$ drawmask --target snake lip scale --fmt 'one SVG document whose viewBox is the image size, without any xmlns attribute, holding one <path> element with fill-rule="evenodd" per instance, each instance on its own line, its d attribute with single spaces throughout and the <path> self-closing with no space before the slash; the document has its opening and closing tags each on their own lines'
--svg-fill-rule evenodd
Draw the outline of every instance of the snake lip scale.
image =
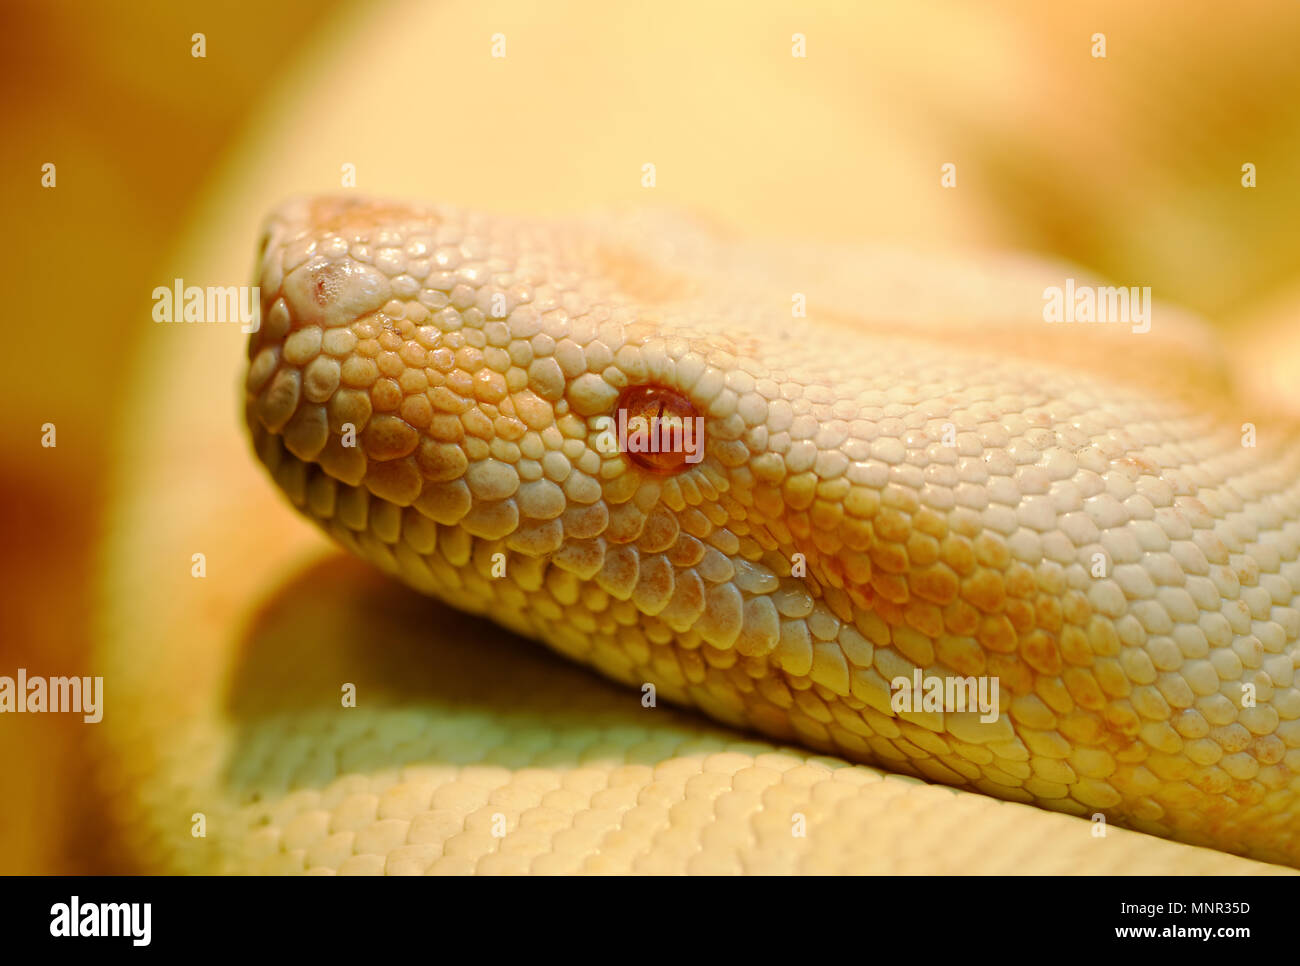
<svg viewBox="0 0 1300 966">
<path fill-rule="evenodd" d="M 956 264 L 880 250 L 724 239 L 680 216 L 640 212 L 545 220 L 486 215 L 449 206 L 347 197 L 294 198 L 269 216 L 259 260 L 263 324 L 249 339 L 245 413 L 257 456 L 294 506 L 346 548 L 420 591 L 492 620 L 613 678 L 742 729 L 936 782 L 1296 867 L 1300 860 L 1300 447 L 1294 426 L 1260 425 L 1258 445 L 1243 445 L 1240 413 L 1212 337 L 1196 320 L 1157 303 L 1149 330 L 1043 324 L 1040 293 L 1064 277 L 1062 267 L 1010 256 Z M 599 441 L 618 409 L 701 417 L 705 444 L 698 463 L 674 453 L 632 454 Z M 992 679 L 1001 697 L 996 717 L 929 706 L 898 711 L 896 679 Z"/>
</svg>

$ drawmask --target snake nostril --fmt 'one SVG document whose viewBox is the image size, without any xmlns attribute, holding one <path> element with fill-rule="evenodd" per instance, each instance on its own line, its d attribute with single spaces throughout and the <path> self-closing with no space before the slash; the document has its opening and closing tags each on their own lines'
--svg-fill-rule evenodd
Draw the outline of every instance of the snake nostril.
<svg viewBox="0 0 1300 966">
<path fill-rule="evenodd" d="M 704 420 L 692 402 L 682 394 L 663 386 L 643 385 L 628 387 L 620 394 L 614 415 L 619 451 L 624 453 L 637 465 L 652 472 L 667 475 L 681 472 L 702 460 L 704 443 Z"/>
<path fill-rule="evenodd" d="M 336 299 L 342 286 L 343 269 L 336 265 L 325 265 L 313 273 L 310 288 L 311 295 L 317 305 L 321 307 L 326 307 Z"/>
</svg>

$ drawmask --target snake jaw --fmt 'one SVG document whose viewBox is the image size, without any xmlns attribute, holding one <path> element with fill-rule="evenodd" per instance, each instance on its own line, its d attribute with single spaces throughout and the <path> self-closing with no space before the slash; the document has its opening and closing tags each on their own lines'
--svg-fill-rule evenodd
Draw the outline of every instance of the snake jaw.
<svg viewBox="0 0 1300 966">
<path fill-rule="evenodd" d="M 320 198 L 290 203 L 271 218 L 261 270 L 265 323 L 250 339 L 246 410 L 257 453 L 293 503 L 347 548 L 420 590 L 507 625 L 607 674 L 743 727 L 926 778 L 1194 841 L 1300 863 L 1294 817 L 1300 790 L 1300 693 L 1292 684 L 1300 622 L 1299 451 L 1264 466 L 1170 395 L 1040 361 L 1060 347 L 1060 332 L 944 329 L 930 315 L 878 328 L 841 319 L 793 327 L 767 261 L 754 268 L 689 230 L 669 245 L 648 244 L 636 220 L 541 225 L 428 206 Z M 600 442 L 621 405 L 657 414 L 659 403 L 704 420 L 707 444 L 698 463 L 644 460 Z M 1003 712 L 991 723 L 943 710 L 895 710 L 891 682 L 914 676 L 987 676 L 1000 682 Z M 1256 539 L 1239 510 L 1259 492 L 1284 494 L 1257 510 L 1279 522 L 1270 539 Z M 1259 709 L 1235 701 L 1243 681 L 1263 695 Z M 1081 342 L 1076 362 L 1107 354 Z"/>
</svg>

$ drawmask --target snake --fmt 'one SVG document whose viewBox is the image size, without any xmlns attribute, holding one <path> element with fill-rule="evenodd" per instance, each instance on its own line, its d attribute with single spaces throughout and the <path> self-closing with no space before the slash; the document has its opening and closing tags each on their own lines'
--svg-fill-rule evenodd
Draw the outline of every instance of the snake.
<svg viewBox="0 0 1300 966">
<path fill-rule="evenodd" d="M 145 869 L 292 872 L 446 872 L 1277 871 L 1300 864 L 1300 435 L 1292 422 L 1246 411 L 1213 332 L 1190 314 L 1157 302 L 1149 326 L 1047 323 L 1043 293 L 1078 274 L 1071 266 L 1014 254 L 954 259 L 882 248 L 752 240 L 678 213 L 638 210 L 542 220 L 352 195 L 292 198 L 267 217 L 256 257 L 262 321 L 248 337 L 242 408 L 253 451 L 281 497 L 349 555 L 323 557 L 266 603 L 237 641 L 177 653 L 119 654 L 115 673 L 155 708 L 112 737 L 112 795 L 121 836 Z M 304 538 L 289 514 L 270 506 L 244 535 L 219 513 L 201 524 L 210 546 L 262 547 Z M 209 600 L 216 614 L 237 594 L 268 593 L 250 548 L 248 576 Z M 952 705 L 952 681 L 993 685 L 994 708 Z M 240 516 L 266 495 L 253 480 L 232 497 L 200 490 Z M 910 682 L 940 682 L 938 701 L 899 702 Z M 671 426 L 659 448 L 625 429 Z M 168 626 L 203 635 L 179 611 Z"/>
</svg>

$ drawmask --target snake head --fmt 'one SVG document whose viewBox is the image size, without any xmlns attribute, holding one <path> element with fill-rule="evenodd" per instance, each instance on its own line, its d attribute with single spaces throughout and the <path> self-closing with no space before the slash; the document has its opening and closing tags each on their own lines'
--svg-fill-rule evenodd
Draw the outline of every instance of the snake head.
<svg viewBox="0 0 1300 966">
<path fill-rule="evenodd" d="M 477 217 L 451 209 L 325 198 L 289 202 L 269 218 L 261 250 L 262 327 L 250 338 L 246 409 L 257 452 L 291 500 L 343 544 L 418 588 L 587 658 L 599 647 L 625 677 L 640 677 L 611 640 L 642 634 L 642 622 L 660 639 L 693 632 L 726 649 L 743 629 L 741 592 L 734 583 L 736 543 L 719 514 L 731 470 L 748 460 L 732 381 L 754 382 L 735 367 L 729 341 L 692 332 L 690 313 L 667 298 L 689 294 L 670 274 L 649 272 L 618 232 L 584 223 L 542 229 L 525 222 Z M 644 637 L 640 665 L 656 645 Z M 688 697 L 680 679 L 668 687 Z"/>
<path fill-rule="evenodd" d="M 920 636 L 894 604 L 907 597 L 905 544 L 937 560 L 944 524 L 889 473 L 917 390 L 904 358 L 885 347 L 875 360 L 835 350 L 833 329 L 799 340 L 780 296 L 764 302 L 762 272 L 716 271 L 720 250 L 704 231 L 632 217 L 546 225 L 471 215 L 452 209 L 326 198 L 291 202 L 269 219 L 262 255 L 263 326 L 251 337 L 246 410 L 258 453 L 293 502 L 347 547 L 414 586 L 505 624 L 632 683 L 652 681 L 670 698 L 704 707 L 717 717 L 823 747 L 868 751 L 862 736 L 824 719 L 832 696 L 888 711 L 888 686 L 871 659 L 880 606 L 895 607 L 900 636 Z M 931 614 L 936 595 L 955 596 L 955 576 L 941 564 L 915 576 L 921 594 L 911 613 Z M 901 384 L 891 389 L 872 381 L 897 364 Z"/>
<path fill-rule="evenodd" d="M 1087 816 L 1098 812 L 1148 831 L 1294 860 L 1300 693 L 1292 685 L 1300 599 L 1294 517 L 1300 450 L 1275 450 L 1268 463 L 1205 414 L 1203 393 L 1216 386 L 1215 358 L 1167 312 L 1150 332 L 1043 326 L 1040 295 L 1061 270 L 999 262 L 981 273 L 924 262 L 735 246 L 689 224 L 642 215 L 543 223 L 470 214 L 454 208 L 323 198 L 290 202 L 270 217 L 261 255 L 262 324 L 249 341 L 246 411 L 257 454 L 295 505 L 347 548 L 420 590 L 521 632 L 609 675 L 731 723 L 922 777 Z M 970 709 L 895 704 L 898 680 L 998 681 L 1003 702 L 990 719 Z M 1292 528 L 1274 544 L 1240 524 L 1243 501 L 1287 487 L 1286 505 L 1251 511 Z M 1258 707 L 1241 703 L 1246 685 L 1261 696 Z"/>
</svg>

